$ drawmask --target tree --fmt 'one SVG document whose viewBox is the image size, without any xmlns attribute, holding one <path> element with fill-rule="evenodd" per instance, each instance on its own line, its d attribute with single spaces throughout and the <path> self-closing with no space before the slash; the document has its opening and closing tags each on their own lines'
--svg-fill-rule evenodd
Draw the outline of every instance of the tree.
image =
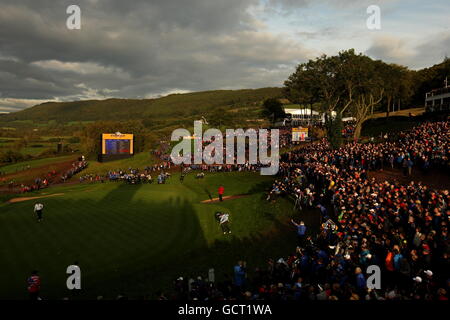
<svg viewBox="0 0 450 320">
<path fill-rule="evenodd" d="M 114 132 L 130 133 L 134 134 L 134 153 L 142 152 L 146 146 L 146 137 L 143 126 L 141 121 L 133 120 L 121 122 L 115 121 L 99 121 L 86 125 L 81 133 L 82 146 L 81 147 L 83 151 L 88 155 L 98 155 L 101 151 L 101 134 L 104 133 L 116 133 Z"/>
<path fill-rule="evenodd" d="M 444 84 L 444 81 L 447 77 L 450 81 L 450 59 L 446 57 L 442 62 L 433 66 L 429 68 L 425 68 L 418 71 L 412 72 L 411 79 L 410 81 L 413 93 L 411 97 L 411 102 L 408 104 L 411 106 L 423 106 L 425 98 L 425 94 L 433 89 L 442 88 Z"/>
<path fill-rule="evenodd" d="M 342 145 L 343 141 L 342 135 L 343 125 L 341 113 L 339 113 L 334 117 L 332 117 L 328 115 L 325 115 L 327 132 L 328 137 L 331 147 L 335 149 L 340 147 Z"/>
<path fill-rule="evenodd" d="M 284 96 L 288 98 L 291 102 L 299 104 L 299 105 L 308 106 L 310 110 L 312 116 L 313 106 L 320 102 L 320 87 L 316 81 L 317 76 L 316 75 L 317 70 L 312 67 L 313 61 L 308 64 L 302 64 L 298 66 L 295 73 L 293 74 L 285 81 L 283 91 Z"/>
<path fill-rule="evenodd" d="M 357 122 L 355 133 L 356 139 L 360 136 L 362 125 L 369 115 L 379 103 L 383 97 L 383 78 L 381 70 L 386 64 L 380 61 L 375 61 L 364 55 L 355 53 L 354 49 L 342 51 L 336 56 L 329 56 L 323 55 L 315 59 L 299 65 L 296 70 L 285 83 L 284 92 L 300 101 L 307 101 L 314 98 L 319 103 L 321 112 L 325 114 L 328 124 L 328 137 L 334 139 L 332 126 L 336 125 L 332 121 L 335 114 L 341 118 L 345 112 L 355 117 Z"/>
<path fill-rule="evenodd" d="M 331 117 L 334 112 L 344 114 L 352 102 L 352 97 L 355 86 L 355 75 L 358 70 L 354 70 L 354 61 L 363 55 L 356 55 L 353 49 L 341 52 L 335 56 L 329 56 L 323 55 L 315 59 L 299 65 L 294 73 L 288 79 L 285 83 L 285 87 L 283 91 L 289 98 L 311 106 L 317 103 L 319 104 L 321 113 Z"/>
<path fill-rule="evenodd" d="M 401 100 L 407 103 L 412 95 L 412 91 L 413 87 L 412 80 L 413 73 L 406 67 L 400 65 L 394 64 L 380 64 L 380 72 L 382 72 L 384 86 L 385 92 L 385 96 L 383 100 L 383 104 L 385 105 L 386 117 L 389 117 L 390 111 L 392 106 L 395 101 Z"/>
<path fill-rule="evenodd" d="M 275 123 L 276 119 L 283 118 L 286 116 L 282 103 L 277 99 L 275 98 L 269 98 L 264 101 L 263 106 L 263 111 L 262 113 L 264 117 L 268 119 L 273 123 Z"/>
<path fill-rule="evenodd" d="M 351 105 L 350 112 L 356 120 L 354 135 L 355 140 L 359 138 L 361 133 L 363 123 L 367 120 L 375 105 L 379 104 L 383 97 L 384 93 L 384 81 L 382 69 L 383 69 L 383 61 L 375 61 L 366 56 L 361 56 L 356 60 L 354 61 L 355 67 L 354 77 L 355 85 L 353 95 L 353 100 Z"/>
</svg>

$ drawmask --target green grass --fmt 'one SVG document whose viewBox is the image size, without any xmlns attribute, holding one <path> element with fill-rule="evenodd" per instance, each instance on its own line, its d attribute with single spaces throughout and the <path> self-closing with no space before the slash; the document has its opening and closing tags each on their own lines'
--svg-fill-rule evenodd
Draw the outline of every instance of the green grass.
<svg viewBox="0 0 450 320">
<path fill-rule="evenodd" d="M 415 116 L 423 114 L 425 112 L 425 108 L 421 107 L 422 108 L 411 108 L 393 112 L 390 112 L 389 116 L 399 116 L 408 117 L 410 113 Z M 369 119 L 384 118 L 386 117 L 386 113 L 384 110 L 383 112 L 374 113 L 374 114 L 369 116 Z"/>
<path fill-rule="evenodd" d="M 132 168 L 139 168 L 143 169 L 147 166 L 155 164 L 155 158 L 148 152 L 143 152 L 134 155 L 134 156 L 126 159 L 100 163 L 94 160 L 89 161 L 89 167 L 81 173 L 84 174 L 105 174 L 111 171 L 117 170 L 119 169 L 126 170 L 131 167 Z"/>
<path fill-rule="evenodd" d="M 39 155 L 46 150 L 51 148 L 53 147 L 56 151 L 56 144 L 41 144 L 43 145 L 38 147 L 36 146 L 28 146 L 21 149 L 20 152 L 21 153 L 24 155 L 30 155 L 35 157 Z"/>
<path fill-rule="evenodd" d="M 40 200 L 45 204 L 43 223 L 37 223 L 32 212 L 34 201 L 0 205 L 0 253 L 2 269 L 0 276 L 0 299 L 7 298 L 21 299 L 26 297 L 25 280 L 31 270 L 38 269 L 42 278 L 42 297 L 56 299 L 71 295 L 65 287 L 67 266 L 77 261 L 82 269 L 82 298 L 94 298 L 99 294 L 111 299 L 121 291 L 133 297 L 142 297 L 171 286 L 171 281 L 179 275 L 190 276 L 206 275 L 209 268 L 215 268 L 218 280 L 231 273 L 233 264 L 239 259 L 245 259 L 251 268 L 264 264 L 268 257 L 276 257 L 290 253 L 295 246 L 295 229 L 285 224 L 293 214 L 291 201 L 284 199 L 271 204 L 264 200 L 264 190 L 271 182 L 273 178 L 253 173 L 209 173 L 204 180 L 196 180 L 192 174 L 187 176 L 182 185 L 175 175 L 166 185 L 128 185 L 120 183 L 84 184 L 49 189 L 43 192 L 60 193 L 65 195 Z M 250 194 L 245 197 L 212 204 L 201 204 L 201 200 L 208 199 L 208 191 L 215 197 L 217 188 L 221 183 L 225 186 L 226 195 Z M 224 236 L 214 218 L 215 210 L 230 211 L 233 234 Z M 316 215 L 305 217 L 308 225 L 315 223 Z"/>
<path fill-rule="evenodd" d="M 0 171 L 5 174 L 14 173 L 20 171 L 21 171 L 29 165 L 31 169 L 32 168 L 36 168 L 52 164 L 56 164 L 56 163 L 68 161 L 74 159 L 74 161 L 77 157 L 77 155 L 68 155 L 70 156 L 65 156 L 46 158 L 21 162 L 0 167 Z"/>
<path fill-rule="evenodd" d="M 409 130 L 421 123 L 421 121 L 414 118 L 409 119 L 408 117 L 398 116 L 393 117 L 385 118 L 376 118 L 367 120 L 363 125 L 362 132 L 362 136 L 367 137 L 377 137 L 378 135 L 387 133 L 390 134 L 396 133 L 402 131 Z"/>
</svg>

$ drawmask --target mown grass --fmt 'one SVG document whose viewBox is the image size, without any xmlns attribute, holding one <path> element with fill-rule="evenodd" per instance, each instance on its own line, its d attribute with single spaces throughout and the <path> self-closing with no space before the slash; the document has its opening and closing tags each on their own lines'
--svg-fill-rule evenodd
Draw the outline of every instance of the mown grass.
<svg viewBox="0 0 450 320">
<path fill-rule="evenodd" d="M 285 223 L 294 215 L 291 202 L 285 198 L 271 204 L 264 200 L 265 190 L 270 184 L 273 178 L 253 173 L 209 173 L 204 180 L 196 180 L 193 174 L 187 176 L 182 185 L 176 175 L 165 185 L 129 185 L 118 183 L 79 184 L 45 190 L 45 193 L 64 193 L 64 195 L 40 200 L 45 206 L 43 222 L 37 223 L 33 213 L 33 201 L 0 205 L 0 254 L 2 265 L 0 276 L 0 298 L 26 299 L 25 281 L 31 270 L 38 269 L 42 278 L 42 297 L 56 299 L 72 295 L 65 287 L 67 265 L 79 262 L 82 272 L 82 292 L 79 298 L 94 298 L 99 294 L 111 299 L 120 292 L 135 297 L 153 296 L 157 290 L 170 288 L 172 279 L 180 275 L 189 276 L 206 275 L 209 268 L 215 268 L 218 281 L 231 274 L 233 264 L 239 259 L 247 260 L 250 268 L 264 264 L 267 258 L 289 254 L 295 247 L 295 230 Z M 248 194 L 248 196 L 213 204 L 204 204 L 199 201 L 209 198 L 208 192 L 215 197 L 217 188 L 220 184 L 224 185 L 226 195 Z M 232 235 L 223 235 L 214 217 L 215 210 L 228 211 L 231 215 Z M 309 225 L 316 223 L 313 215 L 305 218 Z"/>
<path fill-rule="evenodd" d="M 93 159 L 89 162 L 89 167 L 80 174 L 105 174 L 111 171 L 119 170 L 120 169 L 124 170 L 128 170 L 128 168 L 136 168 L 143 169 L 147 166 L 153 165 L 157 162 L 154 156 L 147 152 L 141 152 L 143 153 L 138 153 L 131 157 L 126 159 L 118 160 L 110 162 L 98 162 Z"/>
<path fill-rule="evenodd" d="M 40 159 L 25 161 L 8 165 L 2 166 L 0 167 L 0 171 L 4 174 L 16 173 L 24 170 L 30 167 L 30 169 L 37 168 L 49 165 L 67 161 L 72 160 L 76 160 L 78 156 L 76 155 L 68 155 L 66 156 L 52 157 Z"/>
</svg>

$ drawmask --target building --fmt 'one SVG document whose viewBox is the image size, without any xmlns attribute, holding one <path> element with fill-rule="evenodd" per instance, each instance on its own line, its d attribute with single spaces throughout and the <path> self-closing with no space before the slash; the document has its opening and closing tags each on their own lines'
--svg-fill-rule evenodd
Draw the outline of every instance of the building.
<svg viewBox="0 0 450 320">
<path fill-rule="evenodd" d="M 450 111 L 450 85 L 449 87 L 446 78 L 444 87 L 439 89 L 435 89 L 427 93 L 425 99 L 425 106 L 426 112 Z"/>
<path fill-rule="evenodd" d="M 302 125 L 307 125 L 320 123 L 325 124 L 325 117 L 318 112 L 307 108 L 285 108 L 284 110 L 288 117 L 291 121 L 291 126 Z M 336 112 L 332 111 L 332 117 L 336 116 Z"/>
</svg>

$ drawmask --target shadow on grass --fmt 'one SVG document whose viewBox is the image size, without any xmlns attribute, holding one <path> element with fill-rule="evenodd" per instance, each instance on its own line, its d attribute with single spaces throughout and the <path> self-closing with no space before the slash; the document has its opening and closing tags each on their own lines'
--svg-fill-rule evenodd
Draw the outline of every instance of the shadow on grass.
<svg viewBox="0 0 450 320">
<path fill-rule="evenodd" d="M 3 271 L 0 277 L 0 298 L 27 299 L 24 282 L 31 269 L 39 269 L 42 279 L 42 296 L 47 299 L 60 299 L 67 296 L 74 299 L 93 299 L 100 295 L 112 300 L 119 294 L 125 294 L 133 298 L 155 297 L 157 290 L 170 291 L 174 279 L 181 275 L 187 277 L 206 276 L 209 268 L 215 268 L 217 282 L 231 276 L 233 265 L 239 260 L 246 260 L 251 271 L 257 266 L 264 266 L 268 258 L 277 258 L 292 253 L 296 246 L 295 228 L 281 221 L 268 212 L 262 212 L 261 219 L 268 219 L 272 226 L 269 230 L 260 230 L 247 237 L 238 237 L 233 234 L 220 236 L 212 245 L 208 245 L 196 211 L 190 202 L 181 197 L 133 201 L 133 197 L 142 186 L 120 185 L 98 201 L 87 198 L 82 200 L 50 199 L 45 224 L 38 225 L 24 212 L 17 223 L 9 225 L 6 219 L 0 229 L 0 242 L 12 244 L 0 252 L 9 258 L 2 262 Z M 82 272 L 82 292 L 76 295 L 66 289 L 66 267 L 74 262 L 78 262 Z M 16 206 L 14 210 L 28 210 L 28 206 Z"/>
</svg>

